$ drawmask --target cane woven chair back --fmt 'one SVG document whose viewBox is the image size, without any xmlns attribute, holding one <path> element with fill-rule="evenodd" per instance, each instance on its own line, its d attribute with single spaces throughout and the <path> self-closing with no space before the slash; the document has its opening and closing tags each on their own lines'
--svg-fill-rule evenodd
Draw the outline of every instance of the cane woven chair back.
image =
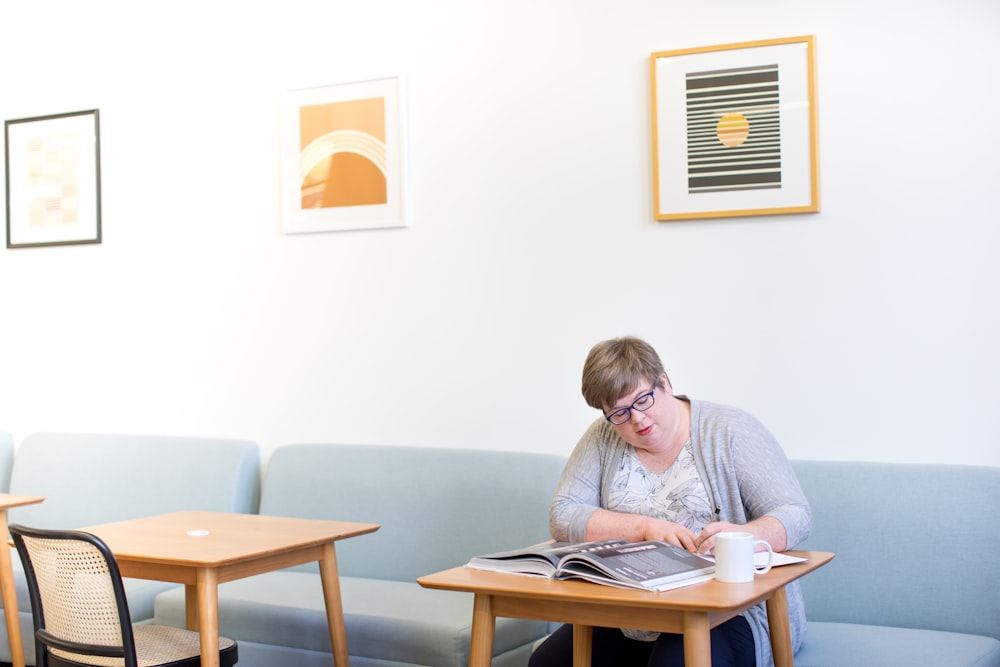
<svg viewBox="0 0 1000 667">
<path fill-rule="evenodd" d="M 116 561 L 107 546 L 96 536 L 84 532 L 34 529 L 11 524 L 10 531 L 24 568 L 31 600 L 36 648 L 36 666 L 43 667 L 90 665 L 105 667 L 157 667 L 163 665 L 194 667 L 200 665 L 200 640 L 197 632 L 165 626 L 131 624 L 123 582 Z M 231 667 L 237 660 L 236 642 L 220 636 L 220 665 Z"/>
</svg>

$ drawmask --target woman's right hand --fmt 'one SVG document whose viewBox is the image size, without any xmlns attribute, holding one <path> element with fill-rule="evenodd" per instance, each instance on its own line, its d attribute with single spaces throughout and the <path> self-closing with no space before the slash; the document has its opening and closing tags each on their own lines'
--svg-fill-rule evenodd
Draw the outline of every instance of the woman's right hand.
<svg viewBox="0 0 1000 667">
<path fill-rule="evenodd" d="M 649 518 L 643 536 L 643 540 L 663 540 L 693 553 L 697 550 L 696 541 L 696 535 L 684 525 L 654 518 Z"/>
<path fill-rule="evenodd" d="M 589 542 L 617 538 L 623 538 L 633 542 L 648 540 L 662 540 L 692 552 L 696 549 L 696 535 L 683 525 L 643 515 L 599 509 L 592 514 L 588 523 L 585 539 Z"/>
</svg>

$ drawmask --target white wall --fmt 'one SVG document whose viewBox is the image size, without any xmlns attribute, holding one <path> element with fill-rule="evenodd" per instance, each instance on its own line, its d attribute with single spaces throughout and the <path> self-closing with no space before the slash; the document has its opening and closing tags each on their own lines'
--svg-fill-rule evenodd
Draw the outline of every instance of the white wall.
<svg viewBox="0 0 1000 667">
<path fill-rule="evenodd" d="M 0 250 L 0 428 L 20 438 L 38 429 L 212 435 L 255 438 L 266 452 L 291 441 L 382 443 L 568 452 L 594 414 L 579 397 L 579 370 L 590 345 L 604 337 L 636 332 L 658 346 L 678 391 L 747 408 L 767 423 L 792 457 L 1000 464 L 1000 307 L 997 131 L 1000 5 L 993 0 L 886 1 L 500 0 L 411 0 L 243 2 L 4 2 L 0 32 L 0 116 L 7 119 L 99 107 L 101 115 L 104 243 L 77 247 Z M 656 224 L 652 216 L 648 60 L 652 51 L 806 34 L 817 37 L 822 214 Z M 407 84 L 410 228 L 288 236 L 280 231 L 278 108 L 284 90 L 400 74 Z"/>
</svg>

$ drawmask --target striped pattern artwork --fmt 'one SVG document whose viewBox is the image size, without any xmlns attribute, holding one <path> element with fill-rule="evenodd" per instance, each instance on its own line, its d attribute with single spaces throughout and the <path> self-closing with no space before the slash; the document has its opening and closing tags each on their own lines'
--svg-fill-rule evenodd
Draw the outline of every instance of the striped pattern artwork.
<svg viewBox="0 0 1000 667">
<path fill-rule="evenodd" d="M 687 169 L 689 193 L 770 189 L 780 188 L 782 184 L 779 103 L 779 67 L 775 64 L 686 74 Z"/>
</svg>

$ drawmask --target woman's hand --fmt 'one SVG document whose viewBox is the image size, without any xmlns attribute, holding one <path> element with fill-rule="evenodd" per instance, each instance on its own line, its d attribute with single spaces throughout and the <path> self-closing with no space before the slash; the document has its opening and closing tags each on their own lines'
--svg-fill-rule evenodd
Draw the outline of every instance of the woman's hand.
<svg viewBox="0 0 1000 667">
<path fill-rule="evenodd" d="M 643 540 L 662 540 L 691 552 L 695 552 L 697 548 L 697 536 L 684 525 L 662 520 L 650 518 L 647 526 L 642 537 Z"/>
<path fill-rule="evenodd" d="M 714 536 L 720 532 L 731 531 L 741 531 L 745 532 L 749 530 L 748 525 L 739 525 L 727 522 L 716 521 L 706 525 L 702 531 L 695 539 L 695 553 L 703 555 L 714 555 Z"/>
<path fill-rule="evenodd" d="M 632 542 L 647 540 L 663 540 L 692 552 L 696 550 L 696 535 L 683 525 L 638 514 L 624 513 L 602 509 L 598 509 L 592 514 L 587 526 L 586 541 L 596 541 L 615 538 L 623 538 Z"/>
<path fill-rule="evenodd" d="M 755 540 L 764 540 L 768 542 L 774 551 L 784 551 L 787 547 L 787 535 L 783 526 L 776 518 L 765 516 L 743 525 L 719 521 L 709 523 L 695 539 L 695 552 L 701 554 L 714 554 L 714 536 L 721 532 L 728 531 L 749 532 L 753 534 Z"/>
</svg>

